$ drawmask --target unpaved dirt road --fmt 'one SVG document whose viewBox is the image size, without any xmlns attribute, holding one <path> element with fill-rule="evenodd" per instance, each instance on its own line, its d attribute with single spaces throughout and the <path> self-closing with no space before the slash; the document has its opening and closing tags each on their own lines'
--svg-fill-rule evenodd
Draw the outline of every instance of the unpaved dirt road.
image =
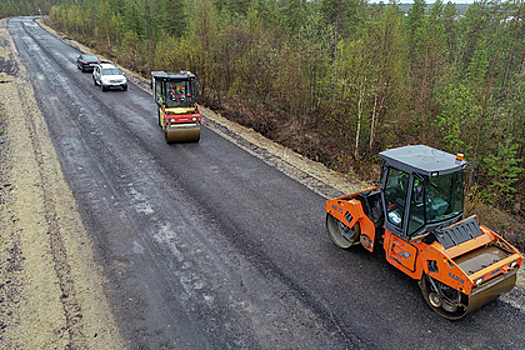
<svg viewBox="0 0 525 350">
<path fill-rule="evenodd" d="M 200 143 L 168 146 L 155 119 L 155 106 L 149 93 L 140 88 L 146 83 L 133 76 L 128 92 L 103 92 L 93 86 L 90 74 L 83 74 L 74 67 L 79 45 L 70 46 L 45 31 L 29 17 L 4 20 L 0 32 L 1 128 L 6 131 L 0 138 L 0 338 L 1 349 L 380 349 L 403 348 L 436 349 L 525 349 L 525 298 L 521 287 L 460 321 L 451 323 L 432 313 L 423 301 L 416 283 L 386 263 L 380 252 L 370 254 L 361 249 L 344 251 L 334 247 L 324 230 L 324 199 L 360 187 L 207 111 Z"/>
</svg>

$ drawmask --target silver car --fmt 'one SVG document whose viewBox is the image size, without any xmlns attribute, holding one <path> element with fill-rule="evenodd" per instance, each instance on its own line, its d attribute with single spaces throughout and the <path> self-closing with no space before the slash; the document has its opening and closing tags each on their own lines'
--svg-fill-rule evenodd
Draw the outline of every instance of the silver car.
<svg viewBox="0 0 525 350">
<path fill-rule="evenodd" d="M 125 91 L 127 90 L 127 80 L 123 72 L 119 71 L 121 70 L 113 64 L 109 63 L 101 63 L 96 65 L 95 65 L 92 76 L 94 81 L 95 85 L 99 85 L 102 91 L 114 88 L 119 88 Z"/>
</svg>

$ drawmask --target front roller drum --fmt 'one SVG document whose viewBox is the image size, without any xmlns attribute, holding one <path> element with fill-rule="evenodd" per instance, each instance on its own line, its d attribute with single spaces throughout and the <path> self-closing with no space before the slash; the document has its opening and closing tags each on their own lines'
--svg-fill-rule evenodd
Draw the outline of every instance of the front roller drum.
<svg viewBox="0 0 525 350">
<path fill-rule="evenodd" d="M 351 228 L 344 223 L 340 221 L 333 216 L 327 212 L 326 219 L 326 225 L 327 231 L 333 243 L 339 247 L 344 249 L 348 249 L 351 246 L 359 242 L 359 237 L 361 232 L 359 223 L 357 223 Z"/>
<path fill-rule="evenodd" d="M 449 320 L 458 320 L 496 299 L 500 296 L 510 291 L 515 285 L 517 277 L 515 272 L 508 275 L 503 276 L 474 291 L 468 296 L 443 284 L 435 279 L 431 281 L 429 277 L 424 275 L 419 284 L 425 300 L 430 307 L 439 315 Z"/>
<path fill-rule="evenodd" d="M 200 126 L 195 126 L 191 127 L 170 127 L 165 130 L 165 139 L 168 144 L 174 143 L 191 142 L 198 142 L 200 139 Z"/>
</svg>

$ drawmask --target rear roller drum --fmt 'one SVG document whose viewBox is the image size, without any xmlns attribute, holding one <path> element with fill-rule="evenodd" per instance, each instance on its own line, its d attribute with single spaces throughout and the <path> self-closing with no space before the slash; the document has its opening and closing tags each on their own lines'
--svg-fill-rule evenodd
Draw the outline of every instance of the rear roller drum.
<svg viewBox="0 0 525 350">
<path fill-rule="evenodd" d="M 358 222 L 351 228 L 342 222 L 338 220 L 333 216 L 327 212 L 326 221 L 326 227 L 329 235 L 334 244 L 343 249 L 347 249 L 354 244 L 359 241 L 360 231 L 360 226 Z"/>
<path fill-rule="evenodd" d="M 174 143 L 177 142 L 176 134 L 175 131 L 172 131 L 168 129 L 165 129 L 165 139 L 168 144 Z"/>
</svg>

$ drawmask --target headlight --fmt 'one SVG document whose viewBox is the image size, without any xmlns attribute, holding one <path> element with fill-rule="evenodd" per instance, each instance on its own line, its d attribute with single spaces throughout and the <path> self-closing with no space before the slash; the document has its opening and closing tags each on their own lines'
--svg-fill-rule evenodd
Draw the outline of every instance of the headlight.
<svg viewBox="0 0 525 350">
<path fill-rule="evenodd" d="M 509 264 L 509 266 L 511 269 L 515 267 L 518 261 L 519 260 L 516 260 L 512 262 Z"/>
<path fill-rule="evenodd" d="M 479 285 L 483 282 L 483 278 L 478 278 L 480 279 L 477 279 L 475 283 L 477 284 L 475 285 Z"/>
</svg>

